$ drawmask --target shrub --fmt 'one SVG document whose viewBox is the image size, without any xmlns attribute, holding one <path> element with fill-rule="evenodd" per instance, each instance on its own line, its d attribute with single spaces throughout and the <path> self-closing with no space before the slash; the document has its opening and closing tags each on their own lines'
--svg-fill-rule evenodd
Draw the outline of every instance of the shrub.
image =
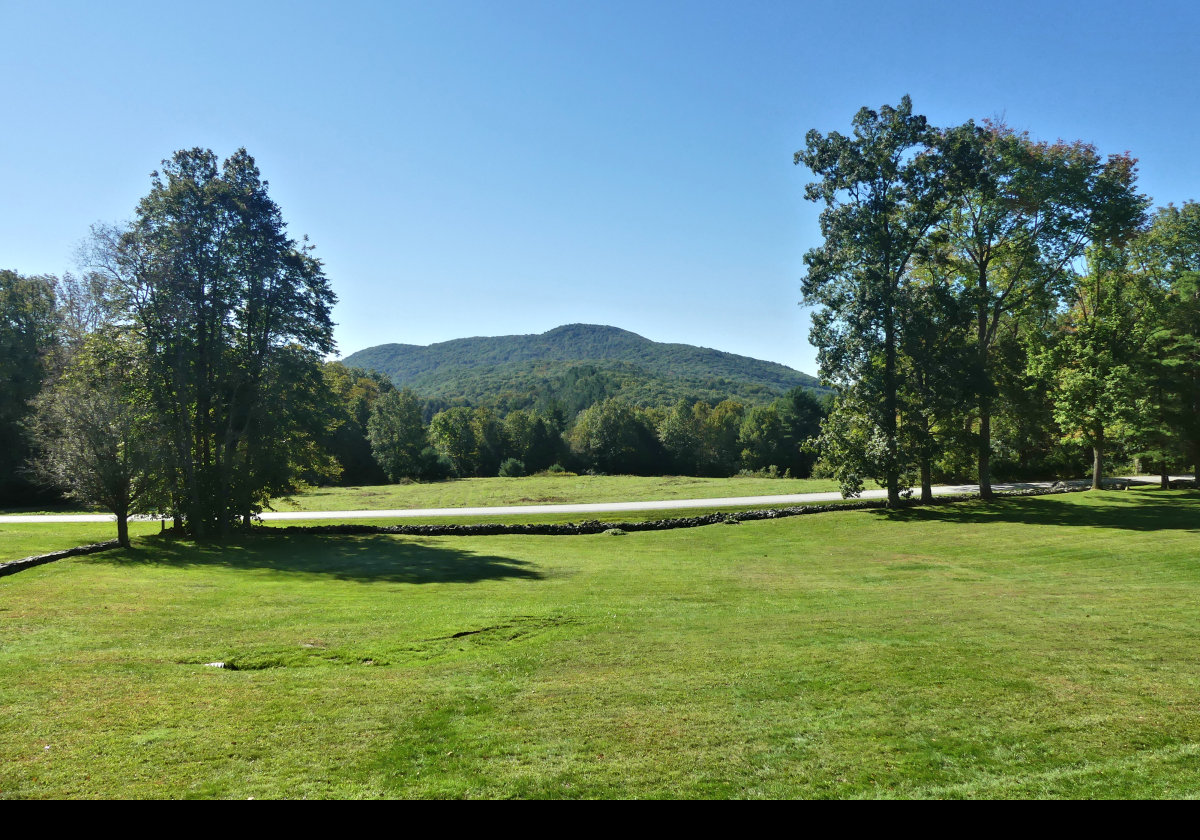
<svg viewBox="0 0 1200 840">
<path fill-rule="evenodd" d="M 439 481 L 455 476 L 456 472 L 453 461 L 447 456 L 438 452 L 432 447 L 425 447 L 420 454 L 420 463 L 421 467 L 420 478 L 426 481 Z"/>
<path fill-rule="evenodd" d="M 786 469 L 781 473 L 776 465 L 772 465 L 758 470 L 742 469 L 737 474 L 738 477 L 751 477 L 777 479 L 788 479 L 792 478 L 790 469 Z"/>
<path fill-rule="evenodd" d="M 500 464 L 498 475 L 502 477 L 521 477 L 526 475 L 525 463 L 515 458 L 508 458 Z"/>
<path fill-rule="evenodd" d="M 555 464 L 550 467 L 534 474 L 539 477 L 575 477 L 579 474 L 567 470 L 559 464 Z"/>
</svg>

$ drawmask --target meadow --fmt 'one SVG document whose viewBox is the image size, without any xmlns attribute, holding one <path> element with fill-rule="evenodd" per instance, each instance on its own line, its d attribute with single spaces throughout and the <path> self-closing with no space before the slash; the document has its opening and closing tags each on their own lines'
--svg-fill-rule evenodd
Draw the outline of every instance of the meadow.
<svg viewBox="0 0 1200 840">
<path fill-rule="evenodd" d="M 223 546 L 168 539 L 143 529 L 133 549 L 65 560 L 0 579 L 0 797 L 1193 797 L 1200 793 L 1200 492 L 1139 490 L 1072 494 L 902 510 L 849 512 L 683 530 L 579 537 L 320 537 L 265 528 Z M 39 524 L 0 531 L 0 552 L 13 557 L 49 534 Z M 88 542 L 88 525 L 60 538 Z"/>
<path fill-rule="evenodd" d="M 290 496 L 271 500 L 270 509 L 285 512 L 308 511 L 377 510 L 589 503 L 779 495 L 838 491 L 838 482 L 828 479 L 775 479 L 760 477 L 703 478 L 680 476 L 598 476 L 564 474 L 508 478 L 501 477 L 456 479 L 436 482 L 344 487 L 308 487 Z M 0 514 L 74 513 L 103 512 L 69 502 L 58 506 L 0 508 Z"/>
<path fill-rule="evenodd" d="M 573 475 L 566 474 L 508 478 L 470 478 L 439 482 L 352 487 L 310 488 L 287 499 L 273 500 L 272 508 L 282 511 L 322 511 L 566 504 L 780 495 L 839 491 L 838 483 L 830 479 L 775 479 L 760 477 L 705 478 L 682 476 Z"/>
</svg>

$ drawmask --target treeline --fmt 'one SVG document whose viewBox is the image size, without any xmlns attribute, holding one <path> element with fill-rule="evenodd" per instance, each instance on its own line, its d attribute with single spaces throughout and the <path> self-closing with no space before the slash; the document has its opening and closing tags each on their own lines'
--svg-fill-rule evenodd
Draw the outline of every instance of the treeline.
<svg viewBox="0 0 1200 840">
<path fill-rule="evenodd" d="M 805 254 L 804 302 L 817 307 L 810 340 L 818 349 L 821 376 L 837 393 L 819 441 L 823 461 L 850 494 L 871 478 L 884 485 L 893 504 L 905 488 L 919 485 L 925 497 L 938 476 L 974 476 L 990 498 L 992 478 L 1079 474 L 1088 455 L 1096 488 L 1110 458 L 1136 459 L 1162 473 L 1195 466 L 1200 454 L 1200 207 L 1192 202 L 1147 213 L 1151 201 L 1136 190 L 1136 161 L 1127 154 L 1102 156 L 1087 142 L 1044 143 L 995 122 L 933 128 L 905 96 L 899 106 L 858 112 L 852 135 L 811 131 L 794 159 L 817 175 L 806 196 L 823 205 L 820 221 L 823 243 Z"/>
<path fill-rule="evenodd" d="M 768 405 L 750 406 L 729 399 L 716 403 L 680 400 L 670 409 L 638 407 L 618 397 L 604 397 L 573 413 L 554 403 L 548 410 L 513 409 L 503 414 L 488 406 L 452 406 L 428 415 L 429 404 L 408 389 L 398 390 L 382 375 L 332 362 L 325 366 L 325 376 L 344 409 L 328 445 L 341 467 L 340 480 L 349 484 L 478 476 L 519 476 L 548 470 L 649 475 L 665 474 L 727 476 L 744 471 L 808 477 L 816 456 L 806 446 L 818 435 L 826 403 L 800 386 Z"/>
</svg>

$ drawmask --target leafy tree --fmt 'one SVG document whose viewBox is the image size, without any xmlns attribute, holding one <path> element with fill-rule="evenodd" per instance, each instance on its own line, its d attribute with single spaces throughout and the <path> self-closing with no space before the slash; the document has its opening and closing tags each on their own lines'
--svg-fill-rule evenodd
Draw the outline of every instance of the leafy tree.
<svg viewBox="0 0 1200 840">
<path fill-rule="evenodd" d="M 989 123 L 979 128 L 970 123 L 942 136 L 941 147 L 952 160 L 949 196 L 955 203 L 931 241 L 946 265 L 956 276 L 964 299 L 973 312 L 976 400 L 978 419 L 977 463 L 981 497 L 991 498 L 992 419 L 999 380 L 997 347 L 1004 330 L 1013 328 L 1030 310 L 1053 311 L 1056 294 L 1072 276 L 1074 266 L 1090 244 L 1118 241 L 1130 235 L 1140 220 L 1147 202 L 1135 190 L 1135 161 L 1127 155 L 1101 157 L 1094 146 L 1081 142 L 1040 143 L 999 123 Z"/>
<path fill-rule="evenodd" d="M 1152 288 L 1158 310 L 1157 329 L 1152 335 L 1147 376 L 1152 388 L 1152 400 L 1157 418 L 1157 433 L 1147 440 L 1147 448 L 1159 458 L 1165 476 L 1167 459 L 1178 455 L 1200 472 L 1200 203 L 1188 202 L 1180 207 L 1171 205 L 1157 210 L 1145 232 L 1134 242 L 1131 250 L 1134 270 L 1145 276 Z"/>
<path fill-rule="evenodd" d="M 481 406 L 473 411 L 472 422 L 478 447 L 478 459 L 474 473 L 479 476 L 495 476 L 503 459 L 505 443 L 502 423 L 493 410 Z"/>
<path fill-rule="evenodd" d="M 32 485 L 22 477 L 22 469 L 33 453 L 26 426 L 32 412 L 32 402 L 42 388 L 52 370 L 59 339 L 59 317 L 55 306 L 54 279 L 50 277 L 25 277 L 8 270 L 0 270 L 0 500 L 11 502 L 29 498 Z"/>
<path fill-rule="evenodd" d="M 212 151 L 194 149 L 176 152 L 152 178 L 151 192 L 139 203 L 133 223 L 125 229 L 98 229 L 93 260 L 112 286 L 117 313 L 135 329 L 147 352 L 151 391 L 166 432 L 172 494 L 177 521 L 198 538 L 226 533 L 239 518 L 245 525 L 271 494 L 289 486 L 304 468 L 316 464 L 312 435 L 320 435 L 329 394 L 320 373 L 320 358 L 333 350 L 331 308 L 336 298 L 311 248 L 288 237 L 277 205 L 271 200 L 254 160 L 242 149 L 220 164 Z"/>
<path fill-rule="evenodd" d="M 385 483 L 389 477 L 376 460 L 368 436 L 368 423 L 380 397 L 395 391 L 389 380 L 379 374 L 345 366 L 339 362 L 328 362 L 322 367 L 326 382 L 337 403 L 332 429 L 326 438 L 325 445 L 341 467 L 341 483 L 348 485 L 364 485 Z"/>
<path fill-rule="evenodd" d="M 692 406 L 685 400 L 680 400 L 666 415 L 659 429 L 659 436 L 672 470 L 680 475 L 696 475 L 699 469 L 701 442 L 701 423 Z"/>
<path fill-rule="evenodd" d="M 739 436 L 746 406 L 731 400 L 725 400 L 710 409 L 706 403 L 698 403 L 693 407 L 700 429 L 700 447 L 699 468 L 700 474 L 714 476 L 730 476 L 736 472 L 740 458 Z"/>
<path fill-rule="evenodd" d="M 904 462 L 898 426 L 901 387 L 900 354 L 902 286 L 914 256 L 925 246 L 928 233 L 946 212 L 946 184 L 940 156 L 932 153 L 937 137 L 923 116 L 913 114 L 911 100 L 906 95 L 897 107 L 885 106 L 878 111 L 862 108 L 853 119 L 853 137 L 834 132 L 826 136 L 814 130 L 806 134 L 806 148 L 795 153 L 794 163 L 806 165 L 820 180 L 806 186 L 806 198 L 825 204 L 819 220 L 824 243 L 805 254 L 804 303 L 822 307 L 814 315 L 810 339 L 817 348 L 822 379 L 843 392 L 853 387 L 858 393 L 853 403 L 863 412 L 857 419 L 868 426 L 864 434 L 843 436 L 843 444 L 867 439 L 882 446 L 869 459 L 878 466 L 890 506 L 899 503 Z M 842 420 L 852 423 L 857 418 L 842 413 Z"/>
<path fill-rule="evenodd" d="M 750 409 L 743 420 L 738 439 L 741 461 L 744 468 L 751 470 L 760 470 L 773 466 L 785 470 L 784 465 L 795 459 L 789 450 L 791 441 L 787 434 L 784 420 L 778 403 L 767 406 L 757 406 Z"/>
<path fill-rule="evenodd" d="M 654 474 L 654 469 L 664 464 L 664 456 L 653 423 L 643 414 L 619 398 L 609 398 L 581 412 L 571 433 L 572 449 L 591 466 L 606 473 L 621 474 Z"/>
<path fill-rule="evenodd" d="M 161 470 L 162 456 L 159 432 L 147 388 L 146 357 L 131 334 L 95 332 L 82 341 L 60 377 L 37 398 L 36 434 L 42 451 L 36 465 L 43 478 L 84 503 L 100 505 L 116 515 L 119 545 L 129 548 L 128 518 L 131 514 L 161 507 Z"/>
<path fill-rule="evenodd" d="M 1067 436 L 1079 436 L 1093 451 L 1092 489 L 1101 489 L 1106 448 L 1115 439 L 1133 434 L 1145 392 L 1139 377 L 1138 353 L 1143 344 L 1138 335 L 1146 328 L 1132 275 L 1125 271 L 1123 256 L 1104 249 L 1093 250 L 1089 273 L 1074 277 L 1071 307 L 1067 313 L 1061 334 L 1051 352 L 1041 355 L 1042 362 L 1053 366 L 1056 399 L 1055 419 Z"/>
<path fill-rule="evenodd" d="M 804 387 L 796 387 L 775 403 L 779 407 L 785 435 L 784 451 L 788 457 L 778 465 L 791 472 L 793 476 L 805 478 L 811 475 L 815 455 L 810 446 L 820 436 L 821 424 L 827 413 L 826 404 L 809 389 Z"/>
<path fill-rule="evenodd" d="M 868 478 L 884 485 L 889 467 L 887 442 L 879 429 L 862 420 L 869 416 L 867 407 L 862 404 L 862 392 L 854 384 L 842 388 L 833 399 L 815 447 L 820 454 L 820 462 L 826 472 L 838 481 L 842 495 L 848 498 L 860 496 Z M 897 472 L 897 482 L 904 480 L 905 476 Z"/>
<path fill-rule="evenodd" d="M 508 414 L 502 421 L 503 450 L 508 456 L 522 462 L 530 473 L 545 469 L 562 458 L 564 453 L 561 436 L 551 421 L 525 409 L 519 409 Z"/>
<path fill-rule="evenodd" d="M 417 398 L 409 388 L 398 392 L 393 389 L 384 393 L 375 401 L 367 426 L 372 453 L 392 483 L 419 476 L 423 468 L 421 453 L 427 445 L 426 431 L 422 421 L 421 407 Z"/>
<path fill-rule="evenodd" d="M 431 443 L 439 453 L 448 457 L 453 464 L 455 472 L 460 475 L 474 475 L 479 461 L 479 447 L 472 410 L 462 406 L 457 406 L 438 413 L 431 420 L 428 435 Z"/>
</svg>

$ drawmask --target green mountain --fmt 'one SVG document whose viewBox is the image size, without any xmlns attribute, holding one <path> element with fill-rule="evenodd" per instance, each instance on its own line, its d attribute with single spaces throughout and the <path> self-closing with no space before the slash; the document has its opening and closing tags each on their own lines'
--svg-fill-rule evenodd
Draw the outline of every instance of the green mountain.
<svg viewBox="0 0 1200 840">
<path fill-rule="evenodd" d="M 617 394 L 640 406 L 666 406 L 681 398 L 715 400 L 730 398 L 749 404 L 767 403 L 800 384 L 824 392 L 815 378 L 780 364 L 686 344 L 657 343 L 629 331 L 607 326 L 571 324 L 537 335 L 462 338 L 425 346 L 397 344 L 378 345 L 352 354 L 341 361 L 346 365 L 375 370 L 389 377 L 398 387 L 409 387 L 422 397 L 450 403 L 497 406 L 503 410 L 546 405 L 554 401 L 574 412 L 600 399 Z"/>
</svg>

